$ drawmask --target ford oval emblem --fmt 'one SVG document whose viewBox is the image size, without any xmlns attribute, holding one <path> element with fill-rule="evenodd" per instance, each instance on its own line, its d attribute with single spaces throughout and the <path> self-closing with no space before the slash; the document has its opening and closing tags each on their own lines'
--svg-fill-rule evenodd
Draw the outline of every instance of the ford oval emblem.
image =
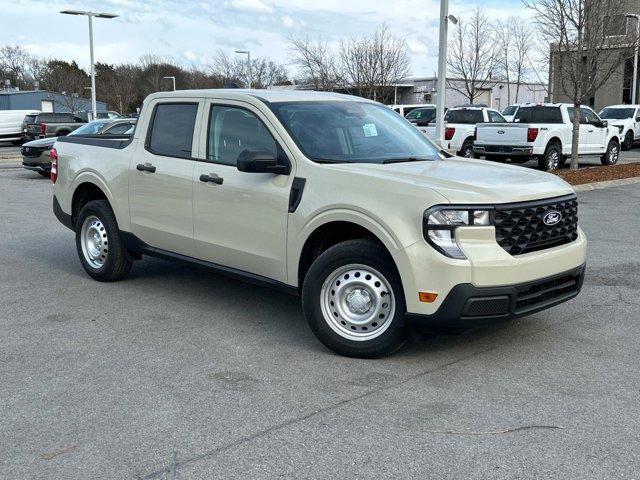
<svg viewBox="0 0 640 480">
<path fill-rule="evenodd" d="M 497 133 L 499 134 L 503 134 L 506 132 L 503 130 L 498 130 Z"/>
<path fill-rule="evenodd" d="M 552 226 L 557 224 L 561 221 L 562 217 L 562 213 L 555 211 L 549 211 L 543 218 L 543 223 L 548 226 Z"/>
</svg>

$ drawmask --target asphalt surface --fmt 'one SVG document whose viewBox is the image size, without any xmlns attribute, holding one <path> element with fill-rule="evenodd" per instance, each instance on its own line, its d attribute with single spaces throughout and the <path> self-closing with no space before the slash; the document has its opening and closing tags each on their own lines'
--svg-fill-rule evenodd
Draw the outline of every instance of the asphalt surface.
<svg viewBox="0 0 640 480">
<path fill-rule="evenodd" d="M 637 479 L 640 468 L 639 346 L 640 226 L 634 211 L 640 203 L 640 184 L 580 193 L 580 221 L 589 238 L 588 272 L 582 294 L 574 301 L 514 322 L 414 343 L 389 358 L 368 361 L 339 357 L 326 350 L 309 332 L 296 297 L 149 257 L 136 263 L 127 280 L 106 285 L 88 279 L 77 258 L 72 235 L 51 214 L 51 184 L 36 174 L 18 169 L 1 169 L 0 184 L 0 478 L 142 478 L 189 479 L 230 478 L 361 479 L 367 478 L 510 479 Z"/>
</svg>

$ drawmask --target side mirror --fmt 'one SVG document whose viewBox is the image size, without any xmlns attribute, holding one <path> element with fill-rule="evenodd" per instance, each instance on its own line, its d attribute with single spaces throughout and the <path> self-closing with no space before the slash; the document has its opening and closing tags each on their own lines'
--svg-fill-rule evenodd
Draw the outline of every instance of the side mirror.
<svg viewBox="0 0 640 480">
<path fill-rule="evenodd" d="M 606 120 L 601 120 L 600 123 L 600 127 L 603 128 L 607 128 L 608 126 L 608 121 Z"/>
<path fill-rule="evenodd" d="M 288 175 L 290 172 L 290 166 L 278 162 L 278 159 L 273 152 L 267 149 L 246 149 L 241 152 L 237 160 L 237 170 L 250 173 L 268 173 Z"/>
</svg>

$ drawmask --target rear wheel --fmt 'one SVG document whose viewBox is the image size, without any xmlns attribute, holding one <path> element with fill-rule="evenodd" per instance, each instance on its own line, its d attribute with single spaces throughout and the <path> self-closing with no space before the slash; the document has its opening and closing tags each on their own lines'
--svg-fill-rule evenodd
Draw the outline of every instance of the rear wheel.
<svg viewBox="0 0 640 480">
<path fill-rule="evenodd" d="M 86 204 L 80 212 L 75 226 L 77 251 L 81 262 L 87 274 L 96 280 L 105 282 L 119 280 L 127 275 L 132 265 L 132 261 L 128 257 L 121 240 L 115 216 L 107 200 L 94 200 Z"/>
<path fill-rule="evenodd" d="M 625 138 L 622 145 L 622 150 L 627 151 L 632 149 L 634 141 L 634 134 L 632 131 L 628 131 L 625 136 Z"/>
<path fill-rule="evenodd" d="M 608 145 L 607 149 L 604 155 L 601 156 L 601 164 L 607 166 L 616 164 L 619 158 L 620 149 L 617 140 L 611 140 Z"/>
<path fill-rule="evenodd" d="M 561 148 L 559 144 L 555 143 L 550 143 L 547 147 L 543 156 L 538 160 L 539 168 L 545 171 L 554 171 L 558 169 L 561 163 L 562 155 Z"/>
<path fill-rule="evenodd" d="M 479 158 L 475 156 L 474 157 L 473 148 L 473 141 L 468 139 L 463 143 L 463 144 L 461 149 L 459 153 L 460 156 L 467 158 Z"/>
<path fill-rule="evenodd" d="M 401 281 L 394 263 L 384 248 L 372 240 L 360 239 L 346 241 L 329 248 L 315 260 L 304 280 L 302 292 L 302 302 L 305 315 L 312 331 L 325 346 L 342 355 L 367 358 L 387 355 L 399 349 L 407 338 L 405 319 L 406 309 Z"/>
</svg>

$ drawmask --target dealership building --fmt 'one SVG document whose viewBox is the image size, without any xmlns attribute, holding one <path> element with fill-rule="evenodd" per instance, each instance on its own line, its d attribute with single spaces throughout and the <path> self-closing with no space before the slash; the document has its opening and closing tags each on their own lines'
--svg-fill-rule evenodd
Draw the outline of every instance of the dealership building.
<svg viewBox="0 0 640 480">
<path fill-rule="evenodd" d="M 0 110 L 36 110 L 44 112 L 71 113 L 91 110 L 91 99 L 42 90 L 25 91 L 17 90 L 4 90 L 0 92 Z M 97 111 L 106 111 L 106 103 L 97 101 Z"/>
</svg>

